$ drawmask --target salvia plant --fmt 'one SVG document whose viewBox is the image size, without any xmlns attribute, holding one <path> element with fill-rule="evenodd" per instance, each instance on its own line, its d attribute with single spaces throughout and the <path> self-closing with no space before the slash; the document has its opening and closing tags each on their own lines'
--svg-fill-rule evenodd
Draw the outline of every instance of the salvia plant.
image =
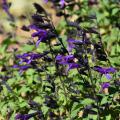
<svg viewBox="0 0 120 120">
<path fill-rule="evenodd" d="M 78 0 L 43 0 L 44 4 L 50 4 L 52 8 L 56 11 L 56 16 L 63 19 L 57 27 L 54 23 L 49 12 L 37 3 L 32 3 L 36 11 L 31 17 L 30 25 L 24 25 L 21 29 L 31 34 L 31 39 L 25 44 L 28 49 L 21 52 L 15 48 L 12 54 L 12 65 L 7 64 L 2 66 L 2 72 L 0 76 L 1 82 L 1 93 L 2 91 L 2 86 L 6 87 L 9 93 L 8 97 L 3 94 L 3 97 L 0 98 L 8 103 L 12 103 L 7 105 L 7 112 L 3 114 L 8 117 L 6 119 L 25 120 L 92 120 L 120 120 L 120 91 L 119 84 L 120 86 L 119 75 L 119 68 L 111 62 L 107 49 L 100 30 L 97 16 L 95 12 L 88 13 L 84 11 L 84 6 L 89 11 L 88 7 L 92 7 L 95 5 L 99 5 L 99 0 L 89 0 L 85 2 L 82 2 Z M 9 6 L 7 1 L 3 0 L 3 8 L 7 14 L 10 20 L 14 23 L 15 19 L 9 10 Z M 116 19 L 112 24 L 117 26 L 119 30 L 119 23 Z M 119 1 L 114 1 L 110 0 L 115 4 L 120 4 Z M 11 81 L 17 83 L 11 86 Z M 119 38 L 115 35 L 116 39 Z M 85 5 L 87 2 L 88 6 Z"/>
</svg>

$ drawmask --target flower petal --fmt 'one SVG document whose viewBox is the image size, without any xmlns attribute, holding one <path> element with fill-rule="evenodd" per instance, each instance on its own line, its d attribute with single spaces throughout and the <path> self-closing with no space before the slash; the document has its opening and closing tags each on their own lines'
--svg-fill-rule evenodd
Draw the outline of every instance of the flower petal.
<svg viewBox="0 0 120 120">
<path fill-rule="evenodd" d="M 105 74 L 105 75 L 108 80 L 112 79 L 112 76 L 109 74 Z"/>
</svg>

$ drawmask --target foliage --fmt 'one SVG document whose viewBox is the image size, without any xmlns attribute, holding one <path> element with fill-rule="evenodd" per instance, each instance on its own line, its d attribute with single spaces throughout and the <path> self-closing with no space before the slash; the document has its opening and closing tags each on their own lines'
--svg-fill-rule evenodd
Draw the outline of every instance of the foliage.
<svg viewBox="0 0 120 120">
<path fill-rule="evenodd" d="M 6 38 L 1 44 L 0 54 L 1 58 L 0 65 L 1 69 L 0 78 L 0 108 L 1 106 L 0 114 L 4 119 L 9 120 L 17 119 L 24 120 L 32 119 L 41 120 L 87 120 L 91 119 L 94 120 L 109 120 L 120 119 L 120 87 L 119 89 L 120 81 L 120 72 L 119 74 L 120 64 L 119 62 L 120 56 L 120 2 L 116 0 L 99 0 L 101 1 L 93 0 L 63 0 L 57 1 L 53 0 L 49 1 L 45 0 L 44 3 L 50 5 L 55 11 L 60 20 L 59 24 L 54 24 L 52 19 L 47 10 L 37 3 L 33 4 L 35 11 L 34 15 L 30 13 L 31 19 L 27 16 L 25 16 L 27 20 L 30 19 L 30 24 L 25 24 L 21 29 L 25 31 L 26 34 L 30 32 L 31 36 L 27 42 L 21 44 L 18 40 L 19 35 L 15 35 L 14 31 L 17 27 L 16 22 L 16 18 L 9 12 L 9 5 L 6 0 L 3 0 L 3 8 L 7 14 L 8 19 L 13 30 L 8 33 L 3 30 L 0 30 L 0 34 L 6 34 Z M 18 48 L 10 50 L 12 45 L 18 45 Z"/>
</svg>

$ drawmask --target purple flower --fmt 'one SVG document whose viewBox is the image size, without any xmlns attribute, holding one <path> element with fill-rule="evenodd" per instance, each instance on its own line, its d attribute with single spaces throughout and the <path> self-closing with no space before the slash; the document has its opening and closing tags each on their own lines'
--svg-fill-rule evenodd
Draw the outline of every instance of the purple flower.
<svg viewBox="0 0 120 120">
<path fill-rule="evenodd" d="M 25 70 L 29 68 L 30 68 L 30 66 L 22 65 L 24 66 L 14 65 L 13 68 L 19 68 L 21 70 Z"/>
<path fill-rule="evenodd" d="M 13 68 L 18 68 L 19 70 L 20 75 L 21 74 L 26 70 L 30 68 L 31 68 L 31 66 L 23 65 L 24 66 L 14 65 Z"/>
<path fill-rule="evenodd" d="M 21 55 L 16 55 L 16 57 L 20 59 L 20 58 L 23 59 L 29 56 L 29 54 L 27 53 L 25 53 Z"/>
<path fill-rule="evenodd" d="M 42 37 L 46 36 L 47 32 L 45 30 L 39 29 L 38 31 L 33 33 L 32 36 L 33 37 L 38 37 L 42 38 Z"/>
<path fill-rule="evenodd" d="M 36 25 L 32 24 L 28 26 L 28 28 L 38 31 L 39 29 Z"/>
<path fill-rule="evenodd" d="M 15 118 L 15 120 L 19 120 L 17 119 L 22 120 L 28 120 L 38 114 L 39 114 L 39 111 L 34 113 L 28 114 L 17 114 Z"/>
<path fill-rule="evenodd" d="M 49 0 L 44 0 L 45 3 L 49 2 L 47 1 Z"/>
<path fill-rule="evenodd" d="M 56 58 L 56 62 L 60 64 L 62 64 L 64 61 L 64 56 L 62 55 L 57 55 Z"/>
<path fill-rule="evenodd" d="M 110 83 L 109 82 L 105 82 L 101 84 L 102 90 L 106 89 L 104 88 L 109 88 L 110 87 Z"/>
<path fill-rule="evenodd" d="M 108 88 L 110 87 L 110 83 L 109 82 L 105 82 L 101 84 L 101 87 L 100 94 L 101 92 L 108 93 L 108 89 L 107 90 L 106 92 L 106 88 Z"/>
<path fill-rule="evenodd" d="M 72 55 L 68 55 L 64 57 L 64 60 L 69 63 L 73 62 L 74 58 L 75 58 L 74 55 L 70 54 Z"/>
<path fill-rule="evenodd" d="M 80 66 L 80 65 L 74 62 L 75 57 L 73 56 L 75 55 L 69 55 L 65 56 L 61 55 L 57 55 L 56 60 L 57 63 L 64 65 L 68 65 L 68 67 L 66 71 L 67 72 L 72 69 L 79 68 Z"/>
<path fill-rule="evenodd" d="M 65 0 L 60 0 L 61 9 L 62 8 L 65 6 Z"/>
<path fill-rule="evenodd" d="M 73 62 L 74 58 L 74 55 L 69 55 L 65 56 L 61 55 L 57 55 L 56 60 L 57 63 L 65 65 L 70 63 Z"/>
<path fill-rule="evenodd" d="M 70 63 L 69 66 L 68 71 L 72 69 L 79 68 L 80 68 L 80 65 L 76 63 Z"/>
<path fill-rule="evenodd" d="M 13 20 L 13 16 L 12 15 L 9 11 L 9 7 L 7 1 L 8 0 L 2 0 L 2 6 L 4 10 L 11 19 L 12 20 Z"/>
<path fill-rule="evenodd" d="M 83 44 L 83 41 L 71 39 L 69 39 L 67 40 L 68 44 L 68 51 L 71 52 L 72 52 L 72 49 L 75 48 L 75 44 Z"/>
<path fill-rule="evenodd" d="M 32 37 L 36 37 L 37 35 L 38 39 L 36 43 L 36 47 L 38 47 L 39 43 L 45 41 L 47 37 L 47 31 L 43 30 L 40 30 L 32 34 Z"/>
<path fill-rule="evenodd" d="M 39 28 L 38 27 L 34 25 L 31 25 L 28 27 L 37 31 L 33 33 L 32 36 L 33 37 L 38 37 L 38 39 L 36 43 L 36 46 L 37 48 L 40 42 L 45 42 L 45 41 L 47 38 L 47 31 Z"/>
<path fill-rule="evenodd" d="M 44 56 L 45 54 L 31 53 L 25 53 L 21 55 L 19 55 L 15 56 L 19 59 L 21 59 L 20 64 L 24 62 L 27 62 L 25 63 L 29 64 L 34 60 L 38 59 Z"/>
<path fill-rule="evenodd" d="M 94 66 L 94 68 L 93 69 L 98 72 L 102 74 L 103 75 L 105 75 L 107 79 L 111 79 L 112 78 L 110 74 L 111 73 L 115 73 L 117 71 L 112 67 L 108 68 L 104 68 L 99 66 Z"/>
<path fill-rule="evenodd" d="M 27 120 L 32 117 L 30 117 L 30 116 L 26 114 L 27 115 L 17 114 L 15 118 L 17 120 L 17 119 L 22 120 Z"/>
<path fill-rule="evenodd" d="M 59 3 L 61 8 L 64 8 L 65 4 L 65 0 L 60 0 L 60 2 Z M 45 3 L 49 2 L 47 1 L 49 0 L 44 0 Z M 52 2 L 56 2 L 58 1 L 52 0 Z"/>
<path fill-rule="evenodd" d="M 27 70 L 28 69 L 32 67 L 34 67 L 32 63 L 30 62 L 34 62 L 35 64 L 35 60 L 40 58 L 43 57 L 48 54 L 48 52 L 40 53 L 42 54 L 36 53 L 31 53 L 33 52 L 29 53 L 25 53 L 21 55 L 16 55 L 16 58 L 19 59 L 20 59 L 20 60 L 19 64 L 21 64 L 25 62 L 26 63 L 28 64 L 24 65 L 26 64 L 22 65 L 15 65 L 12 67 L 15 68 L 19 69 L 20 74 Z"/>
</svg>

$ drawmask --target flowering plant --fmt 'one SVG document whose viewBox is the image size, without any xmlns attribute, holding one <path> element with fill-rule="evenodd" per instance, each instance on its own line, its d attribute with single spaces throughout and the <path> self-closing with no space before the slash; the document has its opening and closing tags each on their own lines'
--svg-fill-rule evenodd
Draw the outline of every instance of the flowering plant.
<svg viewBox="0 0 120 120">
<path fill-rule="evenodd" d="M 56 12 L 56 16 L 64 20 L 58 24 L 60 27 L 55 26 L 51 17 L 47 11 L 38 3 L 34 3 L 33 5 L 36 11 L 31 17 L 31 21 L 29 25 L 24 25 L 21 29 L 31 34 L 31 39 L 25 44 L 31 48 L 27 51 L 23 50 L 22 53 L 18 50 L 14 49 L 12 60 L 13 64 L 6 66 L 2 66 L 2 70 L 5 71 L 0 77 L 2 82 L 10 92 L 9 98 L 13 97 L 12 98 L 17 102 L 9 106 L 10 110 L 8 117 L 11 117 L 13 113 L 13 115 L 16 120 L 26 120 L 30 119 L 45 120 L 49 119 L 52 120 L 64 120 L 92 119 L 96 120 L 107 119 L 114 119 L 115 115 L 115 119 L 119 119 L 119 90 L 119 68 L 114 64 L 113 64 L 109 58 L 109 53 L 106 49 L 104 43 L 103 36 L 99 30 L 99 25 L 97 19 L 97 13 L 94 15 L 88 12 L 88 8 L 90 9 L 93 5 L 97 6 L 102 3 L 92 0 L 88 0 L 88 4 L 84 14 L 84 7 L 86 2 L 82 2 L 78 0 L 45 0 L 43 4 L 47 4 L 51 3 L 52 7 Z M 11 19 L 12 14 L 9 11 L 6 0 L 4 4 L 4 9 Z M 8 82 L 13 81 L 17 81 L 15 85 Z M 10 87 L 7 82 L 12 85 Z M 12 105 L 15 106 L 14 111 Z M 64 24 L 63 28 L 59 28 L 63 25 Z M 81 8 L 82 12 L 79 12 Z M 7 100 L 9 103 L 9 99 Z"/>
</svg>

